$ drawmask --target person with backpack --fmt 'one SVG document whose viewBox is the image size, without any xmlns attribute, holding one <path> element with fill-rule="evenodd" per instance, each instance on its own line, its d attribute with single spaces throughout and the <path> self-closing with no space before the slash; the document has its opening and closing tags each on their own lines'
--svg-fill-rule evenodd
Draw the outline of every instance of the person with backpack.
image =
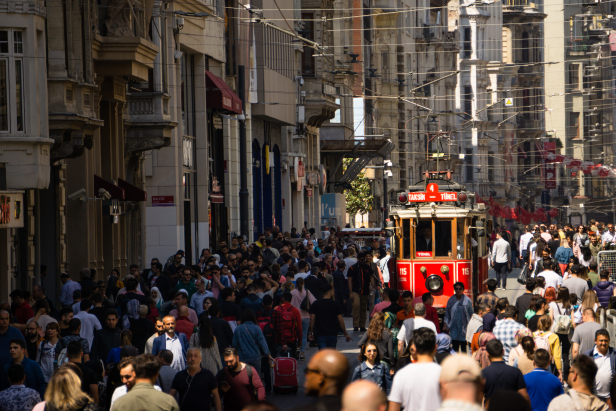
<svg viewBox="0 0 616 411">
<path fill-rule="evenodd" d="M 549 315 L 544 315 L 537 321 L 538 330 L 534 334 L 535 349 L 544 349 L 550 353 L 551 359 L 551 364 L 555 366 L 556 372 L 552 366 L 552 370 L 556 376 L 562 381 L 562 370 L 563 366 L 562 361 L 562 354 L 560 340 L 557 334 L 551 331 L 552 327 L 552 321 Z"/>
<path fill-rule="evenodd" d="M 277 352 L 278 352 L 275 339 L 275 327 L 272 321 L 272 317 L 274 312 L 273 305 L 273 298 L 269 295 L 265 295 L 263 298 L 263 309 L 257 313 L 257 324 L 262 332 L 271 355 L 275 357 Z M 261 358 L 261 369 L 266 370 L 263 374 L 263 382 L 267 393 L 272 391 L 272 384 L 271 373 L 267 372 L 269 368 L 269 359 L 266 355 Z"/>
<path fill-rule="evenodd" d="M 266 266 L 271 267 L 276 261 L 280 256 L 280 254 L 278 250 L 272 247 L 273 243 L 274 242 L 271 239 L 265 240 L 265 245 L 262 251 L 263 260 Z"/>
<path fill-rule="evenodd" d="M 296 281 L 296 288 L 290 292 L 292 296 L 291 305 L 292 305 L 299 310 L 302 321 L 302 335 L 299 359 L 301 361 L 305 361 L 305 347 L 307 343 L 308 331 L 310 327 L 310 315 L 309 311 L 312 304 L 316 299 L 312 293 L 304 286 L 304 279 L 299 277 Z"/>
<path fill-rule="evenodd" d="M 285 292 L 282 298 L 282 304 L 274 309 L 272 316 L 272 322 L 275 332 L 275 339 L 277 347 L 278 355 L 284 357 L 290 352 L 295 355 L 302 333 L 302 319 L 299 310 L 292 305 L 291 302 L 293 297 L 291 293 Z"/>
<path fill-rule="evenodd" d="M 244 407 L 252 402 L 265 400 L 266 393 L 258 372 L 250 365 L 241 361 L 237 349 L 229 347 L 224 352 L 224 358 L 225 367 L 217 374 L 216 379 L 218 384 L 220 397 L 224 399 L 224 411 L 242 411 Z"/>
<path fill-rule="evenodd" d="M 62 339 L 59 338 L 59 325 L 56 323 L 49 323 L 46 328 L 45 339 L 39 344 L 36 356 L 36 360 L 39 364 L 46 382 L 48 383 L 52 376 L 58 366 L 58 357 L 61 351 L 66 347 Z"/>
</svg>

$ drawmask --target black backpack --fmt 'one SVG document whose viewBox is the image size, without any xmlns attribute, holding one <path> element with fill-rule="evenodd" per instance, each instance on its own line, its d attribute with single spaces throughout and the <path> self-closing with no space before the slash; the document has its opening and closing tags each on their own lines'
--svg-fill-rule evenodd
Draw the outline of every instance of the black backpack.
<svg viewBox="0 0 616 411">
<path fill-rule="evenodd" d="M 266 248 L 263 252 L 263 258 L 266 265 L 270 267 L 275 262 L 277 258 L 275 254 L 271 249 L 272 248 Z"/>
</svg>

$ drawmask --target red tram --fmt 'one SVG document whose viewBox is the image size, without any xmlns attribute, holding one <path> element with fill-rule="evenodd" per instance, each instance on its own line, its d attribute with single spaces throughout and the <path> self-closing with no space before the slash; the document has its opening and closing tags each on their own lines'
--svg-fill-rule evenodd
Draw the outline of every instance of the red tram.
<svg viewBox="0 0 616 411">
<path fill-rule="evenodd" d="M 412 292 L 416 302 L 421 302 L 422 295 L 430 291 L 434 297 L 434 306 L 442 316 L 448 300 L 454 294 L 453 285 L 459 281 L 465 284 L 465 294 L 474 301 L 477 296 L 487 290 L 484 282 L 488 277 L 488 240 L 486 236 L 486 228 L 487 213 L 484 204 L 474 204 L 474 194 L 466 192 L 464 187 L 450 180 L 449 174 L 435 173 L 429 174 L 425 180 L 409 188 L 408 192 L 399 193 L 398 205 L 391 207 L 387 231 L 390 238 L 393 264 L 389 268 L 392 275 L 390 284 L 397 285 L 398 290 Z"/>
</svg>

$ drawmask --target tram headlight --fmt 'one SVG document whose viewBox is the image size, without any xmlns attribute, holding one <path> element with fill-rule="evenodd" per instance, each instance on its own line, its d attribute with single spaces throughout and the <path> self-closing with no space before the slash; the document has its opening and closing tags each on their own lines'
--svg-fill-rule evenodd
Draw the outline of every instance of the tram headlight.
<svg viewBox="0 0 616 411">
<path fill-rule="evenodd" d="M 408 194 L 404 192 L 400 193 L 399 194 L 398 200 L 400 204 L 406 204 L 408 201 Z"/>
<path fill-rule="evenodd" d="M 440 277 L 436 275 L 430 275 L 427 279 L 425 285 L 428 290 L 432 293 L 436 293 L 442 290 L 443 288 L 444 283 L 441 277 Z"/>
</svg>

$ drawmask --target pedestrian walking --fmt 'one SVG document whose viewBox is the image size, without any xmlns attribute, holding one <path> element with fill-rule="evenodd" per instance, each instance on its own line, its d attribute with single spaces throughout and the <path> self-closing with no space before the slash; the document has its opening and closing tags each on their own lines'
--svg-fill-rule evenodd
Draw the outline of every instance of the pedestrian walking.
<svg viewBox="0 0 616 411">
<path fill-rule="evenodd" d="M 525 327 L 513 319 L 517 316 L 517 309 L 513 306 L 508 306 L 505 310 L 505 320 L 498 321 L 493 331 L 494 336 L 503 344 L 505 352 L 504 353 L 504 361 L 508 362 L 509 352 L 519 344 L 515 338 L 516 332 L 520 329 Z"/>
<path fill-rule="evenodd" d="M 342 404 L 342 393 L 348 381 L 349 373 L 349 364 L 347 358 L 341 353 L 333 349 L 326 348 L 320 351 L 313 356 L 309 362 L 305 372 L 304 388 L 307 395 L 313 397 L 317 397 L 316 401 L 295 407 L 290 411 L 311 411 L 315 410 L 324 411 L 340 411 Z"/>
<path fill-rule="evenodd" d="M 503 344 L 498 339 L 493 339 L 487 343 L 486 348 L 491 364 L 487 368 L 483 369 L 482 374 L 485 380 L 484 399 L 484 407 L 489 408 L 490 399 L 496 392 L 500 390 L 517 392 L 521 395 L 528 401 L 530 401 L 528 395 L 524 378 L 522 373 L 519 369 L 507 365 L 504 359 L 505 350 Z"/>
<path fill-rule="evenodd" d="M 109 309 L 106 313 L 102 329 L 96 332 L 92 345 L 91 355 L 93 360 L 101 360 L 106 363 L 109 354 L 112 349 L 121 345 L 122 338 L 121 335 L 121 331 L 117 329 L 118 317 L 118 312 L 114 309 Z"/>
<path fill-rule="evenodd" d="M 171 388 L 173 380 L 178 372 L 170 366 L 173 362 L 173 353 L 168 350 L 163 350 L 157 355 L 161 362 L 161 366 L 158 378 L 156 382 L 155 389 L 158 385 L 162 391 L 166 393 L 170 393 Z"/>
<path fill-rule="evenodd" d="M 291 305 L 292 305 L 299 310 L 302 323 L 302 332 L 300 350 L 300 356 L 299 358 L 301 361 L 305 360 L 305 347 L 307 343 L 308 333 L 310 326 L 310 312 L 309 312 L 311 305 L 315 302 L 316 298 L 304 287 L 304 279 L 299 277 L 296 281 L 296 288 L 290 292 L 292 296 Z"/>
<path fill-rule="evenodd" d="M 352 341 L 352 339 L 348 334 L 342 316 L 342 311 L 340 307 L 332 298 L 333 289 L 328 283 L 323 287 L 324 293 L 324 298 L 316 301 L 310 306 L 310 323 L 308 335 L 309 340 L 315 340 L 320 351 L 325 348 L 336 348 L 338 333 L 342 331 L 347 342 Z"/>
<path fill-rule="evenodd" d="M 369 341 L 361 346 L 360 353 L 358 357 L 360 364 L 354 370 L 352 376 L 351 381 L 363 380 L 372 381 L 378 386 L 388 395 L 390 394 L 392 383 L 392 379 L 389 366 L 383 361 L 377 345 L 375 341 Z"/>
<path fill-rule="evenodd" d="M 212 321 L 204 315 L 200 319 L 198 331 L 192 334 L 189 343 L 189 348 L 200 350 L 200 354 L 201 362 L 200 367 L 211 372 L 215 376 L 222 368 L 222 363 L 219 348 L 216 337 L 213 335 L 211 327 Z M 228 326 L 228 324 L 223 320 L 224 324 Z"/>
<path fill-rule="evenodd" d="M 561 383 L 557 377 L 550 373 L 548 369 L 550 365 L 551 357 L 550 353 L 543 349 L 538 349 L 534 351 L 533 360 L 534 370 L 524 375 L 524 379 L 532 406 L 533 411 L 547 411 L 549 405 L 552 400 L 558 396 L 564 393 Z"/>
<path fill-rule="evenodd" d="M 477 304 L 485 304 L 489 308 L 489 312 L 494 313 L 498 299 L 495 293 L 497 287 L 497 283 L 495 279 L 489 279 L 486 283 L 488 290 L 487 292 L 482 294 L 477 297 Z"/>
<path fill-rule="evenodd" d="M 186 352 L 189 346 L 188 341 L 185 335 L 180 333 L 175 333 L 175 318 L 171 316 L 164 317 L 163 322 L 165 329 L 165 333 L 154 339 L 153 344 L 152 353 L 155 357 L 161 351 L 165 349 L 171 351 L 173 354 L 173 362 L 172 367 L 179 372 L 185 368 L 185 360 Z"/>
<path fill-rule="evenodd" d="M 461 281 L 454 284 L 454 295 L 450 297 L 447 303 L 444 320 L 444 331 L 449 333 L 452 339 L 452 343 L 454 351 L 458 351 L 467 352 L 467 347 L 466 336 L 467 326 L 473 314 L 473 304 L 469 297 L 463 294 L 464 290 L 464 285 Z"/>
<path fill-rule="evenodd" d="M 45 339 L 40 342 L 36 355 L 34 358 L 40 365 L 46 382 L 48 382 L 58 366 L 58 357 L 60 353 L 65 347 L 63 342 L 59 337 L 59 325 L 56 323 L 49 323 L 46 330 Z"/>
<path fill-rule="evenodd" d="M 597 331 L 603 327 L 595 321 L 595 314 L 592 308 L 586 308 L 583 312 L 583 323 L 576 326 L 571 340 L 572 342 L 572 357 L 575 358 L 578 354 L 592 350 L 595 344 L 595 336 Z"/>
<path fill-rule="evenodd" d="M 567 382 L 569 386 L 568 392 L 553 399 L 548 406 L 548 411 L 576 411 L 580 410 L 589 411 L 607 411 L 611 407 L 593 394 L 594 382 L 598 369 L 593 359 L 585 355 L 578 355 L 572 360 Z"/>
<path fill-rule="evenodd" d="M 274 309 L 271 318 L 272 324 L 274 328 L 274 335 L 278 356 L 286 356 L 292 353 L 293 357 L 300 346 L 300 340 L 302 336 L 302 319 L 299 310 L 290 304 L 293 298 L 292 293 L 284 292 L 282 298 L 282 304 Z"/>
<path fill-rule="evenodd" d="M 480 368 L 470 357 L 463 355 L 448 356 L 443 362 L 439 379 L 442 404 L 438 411 L 484 411 L 481 405 L 483 394 L 483 382 Z"/>
<path fill-rule="evenodd" d="M 502 232 L 496 231 L 496 240 L 492 247 L 492 251 L 491 258 L 493 267 L 496 272 L 497 289 L 506 290 L 507 286 L 507 274 L 511 267 L 511 251 L 510 244 L 502 236 Z"/>
<path fill-rule="evenodd" d="M 363 252 L 358 255 L 359 259 L 357 263 L 349 268 L 347 274 L 351 295 L 353 311 L 353 323 L 354 331 L 366 332 L 366 316 L 368 304 L 371 297 L 373 298 L 372 291 L 376 289 L 375 284 L 376 274 L 373 269 L 371 264 L 372 258 L 370 253 Z"/>
<path fill-rule="evenodd" d="M 38 391 L 25 387 L 25 381 L 26 377 L 24 367 L 18 364 L 11 364 L 8 369 L 7 376 L 10 386 L 9 388 L 1 392 L 0 393 L 0 411 L 30 411 L 41 401 L 41 397 Z"/>
<path fill-rule="evenodd" d="M 161 367 L 161 363 L 159 359 L 153 355 L 149 354 L 144 354 L 132 360 L 135 372 L 135 384 L 129 392 L 116 401 L 111 411 L 133 411 L 137 409 L 146 409 L 150 411 L 180 411 L 175 399 L 170 395 L 159 391 L 154 388 L 154 384 L 158 376 Z"/>
<path fill-rule="evenodd" d="M 265 391 L 258 372 L 250 365 L 240 361 L 239 353 L 236 348 L 228 347 L 224 353 L 224 359 L 225 367 L 217 374 L 216 378 L 220 392 L 220 397 L 224 399 L 224 411 L 242 411 L 247 404 L 256 401 L 261 401 L 265 399 Z"/>
<path fill-rule="evenodd" d="M 252 366 L 260 377 L 261 371 L 261 360 L 263 356 L 268 356 L 273 360 L 261 329 L 256 323 L 256 317 L 252 310 L 248 309 L 242 313 L 242 319 L 241 324 L 236 329 L 233 336 L 232 347 L 238 351 L 240 360 Z"/>
<path fill-rule="evenodd" d="M 22 339 L 14 339 L 10 341 L 9 350 L 11 362 L 4 365 L 2 375 L 0 378 L 0 391 L 9 388 L 11 385 L 8 379 L 8 369 L 11 364 L 17 364 L 23 366 L 26 375 L 25 386 L 35 390 L 41 395 L 41 397 L 45 395 L 45 391 L 47 387 L 47 382 L 46 382 L 40 366 L 36 361 L 26 358 L 26 342 Z"/>
<path fill-rule="evenodd" d="M 595 337 L 595 347 L 583 354 L 593 359 L 597 367 L 597 372 L 593 391 L 597 397 L 606 402 L 613 410 L 613 403 L 611 399 L 610 389 L 616 372 L 616 352 L 613 348 L 609 346 L 610 342 L 610 336 L 608 331 L 604 329 L 596 330 Z"/>
<path fill-rule="evenodd" d="M 387 397 L 380 388 L 373 382 L 365 380 L 360 380 L 352 383 L 345 388 L 342 395 L 342 411 L 387 411 Z"/>
<path fill-rule="evenodd" d="M 54 374 L 50 380 L 49 387 L 44 396 L 45 401 L 38 404 L 34 407 L 33 411 L 57 410 L 70 411 L 97 411 L 98 409 L 96 402 L 81 390 L 81 384 L 79 376 L 73 370 L 68 367 L 61 367 Z"/>
<path fill-rule="evenodd" d="M 211 411 L 212 402 L 216 411 L 221 411 L 221 401 L 218 392 L 218 386 L 215 376 L 209 370 L 201 368 L 201 350 L 197 348 L 189 348 L 187 355 L 187 368 L 180 372 L 178 372 L 173 380 L 172 386 L 169 394 L 174 398 L 179 393 L 179 399 L 180 411 Z"/>
<path fill-rule="evenodd" d="M 377 312 L 370 322 L 367 332 L 362 337 L 358 343 L 358 347 L 360 348 L 364 347 L 366 343 L 371 342 L 376 344 L 379 350 L 379 354 L 382 361 L 388 365 L 392 370 L 395 363 L 394 350 L 394 344 L 396 343 L 393 338 L 392 333 L 386 327 L 384 322 L 385 314 L 380 312 Z"/>
</svg>

